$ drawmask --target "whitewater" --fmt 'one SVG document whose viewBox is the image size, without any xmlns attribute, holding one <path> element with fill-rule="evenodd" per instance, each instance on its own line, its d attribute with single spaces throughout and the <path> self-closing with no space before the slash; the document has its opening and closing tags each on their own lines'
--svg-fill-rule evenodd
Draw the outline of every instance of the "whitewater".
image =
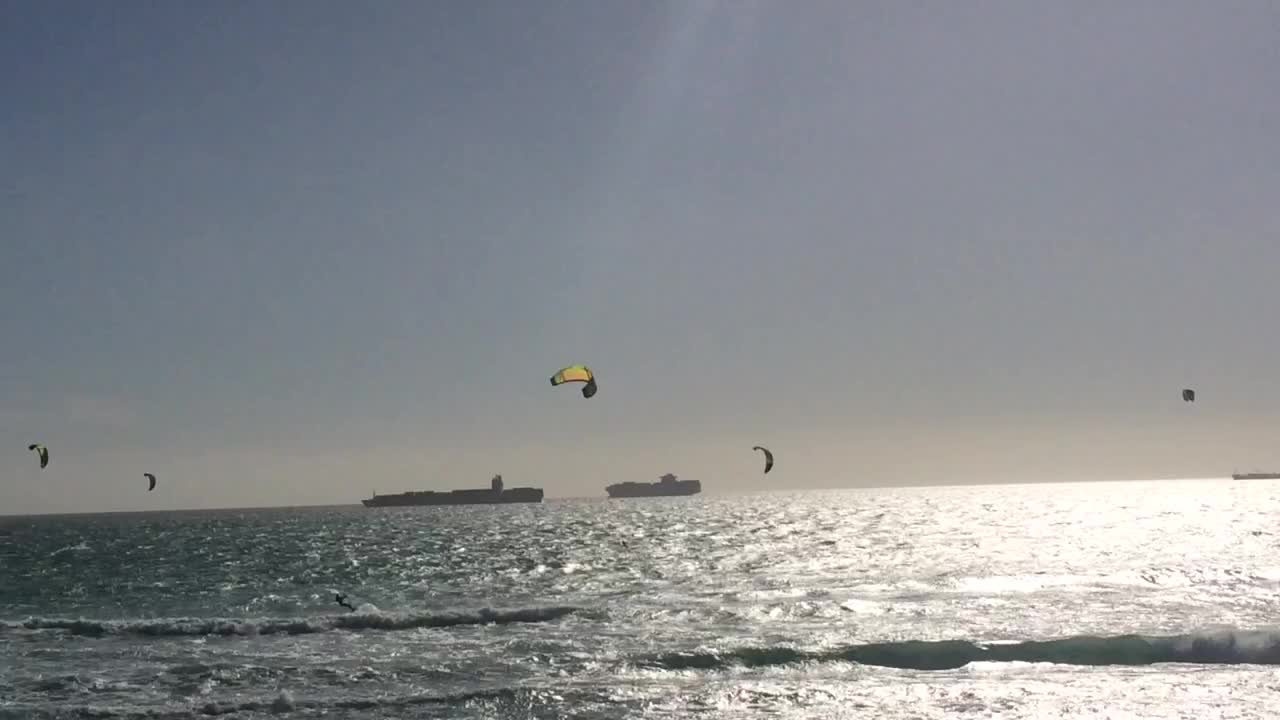
<svg viewBox="0 0 1280 720">
<path fill-rule="evenodd" d="M 1280 527 L 1280 481 L 1182 480 L 833 490 L 621 500 L 555 498 L 539 505 L 380 509 L 338 507 L 0 518 L 0 718 L 304 718 L 949 718 L 953 717 L 1270 718 L 1280 706 Z M 336 606 L 334 593 L 345 593 L 355 612 Z"/>
</svg>

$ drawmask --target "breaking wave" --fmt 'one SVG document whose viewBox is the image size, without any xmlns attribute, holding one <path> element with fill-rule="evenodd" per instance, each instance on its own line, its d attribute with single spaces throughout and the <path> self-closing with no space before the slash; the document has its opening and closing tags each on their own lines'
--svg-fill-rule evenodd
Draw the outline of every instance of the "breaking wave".
<svg viewBox="0 0 1280 720">
<path fill-rule="evenodd" d="M 360 631 L 365 630 L 397 631 L 424 628 L 443 628 L 474 625 L 550 622 L 577 612 L 579 608 L 563 606 L 506 610 L 483 609 L 469 612 L 423 613 L 360 612 L 341 615 L 273 619 L 173 618 L 146 620 L 101 620 L 33 617 L 24 621 L 0 623 L 0 630 L 54 630 L 82 636 L 95 637 L 114 635 L 127 635 L 157 637 L 184 636 L 246 636 L 284 634 L 291 635 L 321 633 L 336 630 Z"/>
<path fill-rule="evenodd" d="M 43 717 L 58 718 L 126 718 L 140 720 L 166 720 L 170 718 L 189 718 L 195 716 L 221 716 L 260 712 L 279 714 L 300 710 L 307 711 L 357 710 L 370 711 L 439 706 L 450 708 L 479 705 L 499 710 L 518 708 L 552 700 L 550 692 L 519 689 L 499 689 L 447 695 L 419 695 L 320 701 L 295 699 L 289 691 L 282 692 L 272 700 L 263 699 L 234 702 L 193 703 L 184 707 L 141 708 L 100 706 L 64 707 L 53 709 L 34 705 L 12 706 L 0 709 L 0 720 Z"/>
<path fill-rule="evenodd" d="M 912 641 L 855 645 L 819 652 L 782 647 L 742 648 L 721 652 L 712 651 L 662 654 L 646 657 L 635 664 L 640 667 L 665 670 L 720 670 L 732 667 L 762 667 L 804 663 L 843 662 L 912 670 L 941 670 L 956 669 L 975 662 L 1013 662 L 1100 666 L 1105 665 L 1141 666 L 1163 663 L 1280 665 L 1280 631 L 1224 631 L 1170 636 L 1129 635 L 1105 637 L 1083 636 L 1052 640 L 1003 643 L 980 643 L 962 640 L 946 641 Z"/>
</svg>

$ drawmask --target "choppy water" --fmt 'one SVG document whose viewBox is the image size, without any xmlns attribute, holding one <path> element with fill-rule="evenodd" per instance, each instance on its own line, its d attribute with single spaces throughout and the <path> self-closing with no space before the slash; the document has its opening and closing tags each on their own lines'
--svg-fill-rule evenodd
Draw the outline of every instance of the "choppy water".
<svg viewBox="0 0 1280 720">
<path fill-rule="evenodd" d="M 1280 482 L 1220 480 L 862 490 L 657 499 L 552 501 L 533 506 L 377 509 L 358 507 L 0 519 L 0 717 L 315 717 L 341 718 L 908 717 L 1273 717 L 1280 704 L 1280 630 L 1272 629 L 1280 602 Z M 346 614 L 332 602 L 335 589 L 346 592 L 359 610 Z"/>
</svg>

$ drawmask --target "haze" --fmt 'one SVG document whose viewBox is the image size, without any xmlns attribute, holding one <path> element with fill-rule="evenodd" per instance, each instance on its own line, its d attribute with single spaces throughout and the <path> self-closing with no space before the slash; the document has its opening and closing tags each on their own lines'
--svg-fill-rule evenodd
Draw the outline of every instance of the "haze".
<svg viewBox="0 0 1280 720">
<path fill-rule="evenodd" d="M 781 488 L 1220 475 L 1280 465 L 1275 277 L 1280 261 L 1280 14 L 1274 2 L 544 2 L 5 3 L 0 28 L 0 513 L 348 503 L 378 491 L 484 486 L 493 472 L 557 496 L 602 496 L 606 482 L 653 479 L 666 470 L 703 481 L 707 492 Z M 580 361 L 597 370 L 601 390 L 591 401 L 546 381 L 558 367 Z M 779 464 L 764 478 L 755 443 L 773 448 Z M 49 445 L 52 464 L 40 472 L 29 442 Z"/>
</svg>

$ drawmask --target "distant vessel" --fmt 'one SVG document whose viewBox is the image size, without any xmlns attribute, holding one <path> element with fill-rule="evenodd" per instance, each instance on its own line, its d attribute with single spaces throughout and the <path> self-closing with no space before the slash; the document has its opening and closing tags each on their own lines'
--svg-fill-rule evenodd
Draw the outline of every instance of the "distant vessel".
<svg viewBox="0 0 1280 720">
<path fill-rule="evenodd" d="M 390 495 L 378 495 L 375 491 L 372 497 L 361 501 L 365 507 L 385 507 L 486 504 L 529 503 L 540 503 L 543 499 L 543 489 L 527 487 L 504 489 L 501 475 L 496 475 L 491 479 L 491 488 L 459 489 L 446 492 L 424 491 L 413 491 Z"/>
<path fill-rule="evenodd" d="M 1235 480 L 1271 479 L 1280 479 L 1280 473 L 1234 473 L 1231 477 Z"/>
<path fill-rule="evenodd" d="M 685 496 L 697 494 L 701 491 L 701 485 L 699 480 L 677 480 L 676 475 L 668 473 L 661 476 L 659 482 L 653 483 L 624 482 L 610 485 L 605 488 L 610 498 L 623 498 L 673 496 Z"/>
</svg>

